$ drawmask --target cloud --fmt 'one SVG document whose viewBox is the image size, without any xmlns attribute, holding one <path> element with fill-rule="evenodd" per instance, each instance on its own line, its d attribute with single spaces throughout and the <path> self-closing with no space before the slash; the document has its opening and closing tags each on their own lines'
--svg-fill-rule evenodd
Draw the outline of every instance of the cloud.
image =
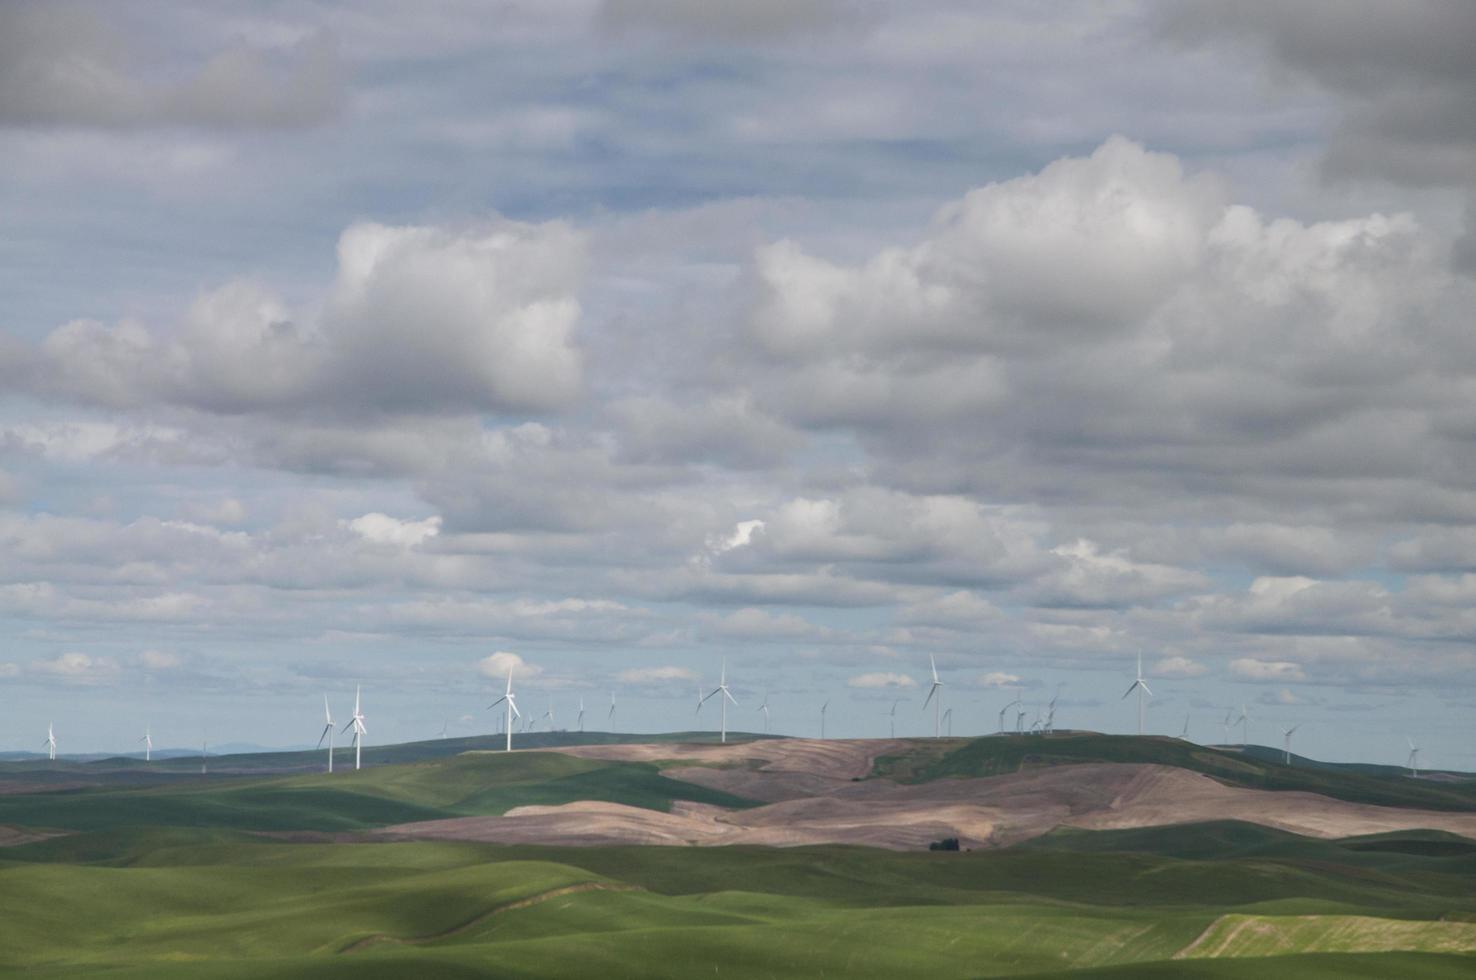
<svg viewBox="0 0 1476 980">
<path fill-rule="evenodd" d="M 820 641 L 835 638 L 835 631 L 814 624 L 800 616 L 790 613 L 773 614 L 757 607 L 746 607 L 722 617 L 708 616 L 709 632 L 713 637 L 753 640 L 776 641 L 797 640 Z"/>
<path fill-rule="evenodd" d="M 630 685 L 653 686 L 669 686 L 677 683 L 688 684 L 695 683 L 698 679 L 695 671 L 679 666 L 666 665 L 649 667 L 629 668 L 621 671 L 615 676 L 618 683 Z"/>
<path fill-rule="evenodd" d="M 1018 675 L 1003 672 L 996 671 L 980 674 L 976 680 L 977 686 L 988 688 L 1002 688 L 1014 686 L 1020 683 L 1021 679 Z"/>
<path fill-rule="evenodd" d="M 504 651 L 498 651 L 476 662 L 477 672 L 487 678 L 505 680 L 511 670 L 515 681 L 519 678 L 526 680 L 537 676 L 542 673 L 540 668 L 529 663 L 516 653 Z"/>
<path fill-rule="evenodd" d="M 418 521 L 403 521 L 378 512 L 363 515 L 341 524 L 371 543 L 389 545 L 404 548 L 416 547 L 439 534 L 441 523 L 440 516 L 434 516 Z"/>
<path fill-rule="evenodd" d="M 1201 676 L 1209 670 L 1206 666 L 1187 657 L 1175 655 L 1161 659 L 1150 669 L 1153 675 L 1166 677 L 1187 678 Z"/>
<path fill-rule="evenodd" d="M 917 686 L 916 681 L 909 676 L 903 674 L 891 672 L 875 672 L 850 677 L 847 681 L 847 685 L 852 688 L 861 689 L 912 688 Z"/>
<path fill-rule="evenodd" d="M 195 299 L 180 330 L 168 335 L 127 320 L 110 327 L 90 319 L 68 322 L 44 338 L 31 384 L 37 393 L 112 408 L 139 408 L 162 402 L 228 415 L 304 411 L 325 415 L 541 411 L 565 407 L 580 392 L 581 359 L 571 337 L 581 309 L 574 295 L 583 274 L 583 235 L 558 222 L 537 225 L 501 220 L 474 227 L 452 229 L 359 223 L 343 231 L 338 244 L 338 273 L 319 319 L 300 323 L 281 300 L 258 284 L 235 280 Z"/>
<path fill-rule="evenodd" d="M 695 0 L 604 0 L 599 7 L 598 24 L 612 33 L 646 32 L 692 40 L 737 43 L 762 41 L 820 32 L 864 14 L 865 6 L 850 0 L 756 0 L 734 5 L 714 5 Z"/>
<path fill-rule="evenodd" d="M 1264 51 L 1275 66 L 1313 81 L 1344 99 L 1345 110 L 1324 156 L 1323 169 L 1330 176 L 1378 176 L 1418 185 L 1453 183 L 1470 187 L 1476 170 L 1476 70 L 1469 55 L 1471 39 L 1476 36 L 1476 10 L 1468 4 L 1446 0 L 1413 0 L 1396 8 L 1373 0 L 1332 0 L 1328 2 L 1281 4 L 1269 1 L 1231 4 L 1200 2 L 1162 4 L 1163 24 L 1170 35 L 1207 43 L 1219 41 L 1247 42 Z"/>
<path fill-rule="evenodd" d="M 1267 661 L 1250 658 L 1238 658 L 1230 662 L 1229 666 L 1231 674 L 1235 679 L 1255 682 L 1300 681 L 1306 680 L 1306 676 L 1301 666 L 1297 663 L 1285 661 Z"/>
<path fill-rule="evenodd" d="M 221 128 L 297 128 L 321 124 L 337 116 L 345 100 L 345 75 L 334 39 L 321 33 L 275 49 L 237 44 L 212 54 L 201 64 L 182 66 L 158 63 L 159 51 L 144 52 L 135 40 L 88 8 L 72 3 L 19 2 L 0 6 L 0 125 L 92 126 L 118 129 L 173 126 Z M 151 73 L 139 68 L 146 65 L 157 69 Z"/>
<path fill-rule="evenodd" d="M 66 652 L 52 659 L 31 661 L 28 668 L 29 672 L 38 676 L 54 678 L 65 682 L 88 685 L 106 683 L 115 679 L 119 673 L 119 665 L 114 659 L 107 657 L 96 657 L 80 652 Z"/>
<path fill-rule="evenodd" d="M 147 670 L 153 671 L 168 670 L 181 666 L 182 660 L 178 655 L 163 651 L 148 649 L 139 654 L 139 663 Z"/>
</svg>

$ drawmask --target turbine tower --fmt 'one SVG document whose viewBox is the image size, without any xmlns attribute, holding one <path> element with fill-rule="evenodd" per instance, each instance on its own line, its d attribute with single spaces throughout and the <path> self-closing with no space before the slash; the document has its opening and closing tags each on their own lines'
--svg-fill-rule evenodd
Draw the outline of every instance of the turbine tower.
<svg viewBox="0 0 1476 980">
<path fill-rule="evenodd" d="M 999 719 L 998 723 L 1000 733 L 1007 731 L 1004 729 L 1005 717 L 1010 708 L 1022 702 L 1017 694 L 1016 698 L 1002 707 L 999 713 Z"/>
<path fill-rule="evenodd" d="M 1420 750 L 1418 746 L 1411 737 L 1407 736 L 1407 742 L 1410 748 L 1409 755 L 1407 759 L 1406 767 L 1410 769 L 1411 775 L 1417 777 L 1419 774 L 1419 754 Z"/>
<path fill-rule="evenodd" d="M 901 699 L 894 699 L 894 702 L 888 714 L 890 720 L 889 729 L 890 737 L 895 739 L 895 719 L 896 711 Z"/>
<path fill-rule="evenodd" d="M 552 733 L 555 729 L 555 716 L 552 704 L 550 703 L 543 717 L 548 720 L 548 730 Z"/>
<path fill-rule="evenodd" d="M 1140 737 L 1143 733 L 1144 721 L 1144 693 L 1151 697 L 1152 693 L 1146 684 L 1142 672 L 1142 655 L 1139 651 L 1137 662 L 1137 675 L 1135 680 L 1123 695 L 1124 699 L 1134 692 L 1138 691 L 1138 726 L 1137 733 Z"/>
<path fill-rule="evenodd" d="M 496 701 L 489 705 L 487 710 L 494 708 L 499 704 L 506 704 L 505 713 L 506 751 L 511 751 L 513 724 L 514 717 L 522 718 L 515 704 L 515 696 L 512 690 L 512 668 L 510 668 L 508 674 L 505 694 Z"/>
<path fill-rule="evenodd" d="M 1186 712 L 1184 723 L 1181 732 L 1180 739 L 1187 741 L 1188 739 L 1188 731 L 1190 718 L 1190 714 Z"/>
<path fill-rule="evenodd" d="M 610 705 L 607 717 L 607 723 L 612 733 L 614 732 L 614 726 L 613 721 L 615 714 L 616 707 L 614 690 L 612 689 L 610 693 Z"/>
<path fill-rule="evenodd" d="M 940 692 L 943 686 L 937 672 L 934 657 L 930 653 L 930 664 L 932 676 L 932 683 L 927 697 L 923 706 L 924 711 L 929 702 L 933 702 L 936 695 L 935 710 L 935 739 L 941 736 L 942 709 Z"/>
<path fill-rule="evenodd" d="M 207 759 L 208 761 L 208 735 L 202 739 L 201 775 L 206 775 L 208 770 Z"/>
<path fill-rule="evenodd" d="M 54 761 L 56 757 L 56 747 L 57 743 L 54 734 L 54 728 L 53 723 L 48 722 L 48 737 L 42 745 L 48 749 L 48 755 L 49 761 Z"/>
<path fill-rule="evenodd" d="M 951 737 L 951 721 L 953 710 L 951 707 L 943 713 L 943 721 L 948 736 Z"/>
<path fill-rule="evenodd" d="M 345 727 L 344 731 L 353 730 L 353 741 L 355 752 L 355 770 L 358 771 L 361 767 L 361 759 L 362 737 L 367 734 L 367 729 L 364 724 L 364 717 L 361 711 L 361 688 L 356 685 L 356 694 L 354 710 L 351 720 Z"/>
<path fill-rule="evenodd" d="M 1241 744 L 1243 748 L 1248 745 L 1248 707 L 1243 703 L 1241 709 L 1241 713 L 1236 723 L 1241 725 L 1242 729 L 1242 740 Z"/>
<path fill-rule="evenodd" d="M 578 729 L 581 734 L 584 730 L 584 724 L 583 720 L 585 712 L 585 708 L 582 695 L 579 702 L 578 716 L 577 717 Z"/>
<path fill-rule="evenodd" d="M 1233 723 L 1232 719 L 1234 715 L 1234 708 L 1228 709 L 1224 720 L 1222 724 L 1224 731 L 1224 739 L 1223 744 L 1227 746 L 1230 744 L 1230 729 Z"/>
<path fill-rule="evenodd" d="M 757 710 L 763 713 L 764 719 L 764 730 L 765 734 L 769 734 L 769 707 L 767 701 L 767 693 L 766 691 L 763 701 Z"/>
<path fill-rule="evenodd" d="M 820 737 L 823 741 L 825 738 L 825 726 L 826 712 L 828 708 L 828 701 L 821 705 L 822 706 L 820 710 Z"/>
<path fill-rule="evenodd" d="M 1299 724 L 1283 730 L 1284 742 L 1284 764 L 1290 765 L 1290 748 L 1291 738 L 1294 733 L 1300 726 Z"/>
<path fill-rule="evenodd" d="M 704 699 L 702 691 L 702 685 L 699 679 L 696 686 L 696 693 L 695 710 L 694 714 L 697 720 L 696 724 L 700 726 L 700 717 Z"/>
<path fill-rule="evenodd" d="M 139 741 L 145 745 L 145 763 L 151 762 L 151 752 L 152 744 L 150 731 L 150 727 L 146 725 L 145 735 Z"/>
<path fill-rule="evenodd" d="M 728 701 L 737 706 L 738 702 L 731 694 L 726 684 L 725 658 L 722 662 L 719 686 L 705 696 L 703 701 L 720 694 L 719 702 L 721 711 L 720 732 L 720 742 L 726 743 L 726 708 Z"/>
<path fill-rule="evenodd" d="M 321 734 L 317 747 L 321 748 L 325 739 L 328 743 L 328 757 L 327 771 L 330 775 L 333 771 L 335 723 L 332 719 L 327 697 L 325 692 L 324 697 L 325 719 L 325 726 Z"/>
<path fill-rule="evenodd" d="M 439 734 L 439 738 L 443 740 L 447 737 L 447 732 L 449 725 L 449 720 L 443 721 L 443 726 Z"/>
</svg>

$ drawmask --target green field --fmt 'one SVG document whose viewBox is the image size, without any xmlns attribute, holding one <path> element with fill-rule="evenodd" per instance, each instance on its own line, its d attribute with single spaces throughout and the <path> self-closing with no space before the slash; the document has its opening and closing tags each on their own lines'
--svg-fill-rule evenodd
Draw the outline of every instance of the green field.
<svg viewBox="0 0 1476 980">
<path fill-rule="evenodd" d="M 678 798 L 747 807 L 751 802 L 670 779 L 654 764 L 599 762 L 550 753 L 474 753 L 336 774 L 176 779 L 0 794 L 0 825 L 76 831 L 39 842 L 0 848 L 0 974 L 172 978 L 255 977 L 952 977 L 1029 976 L 1363 977 L 1476 976 L 1476 842 L 1446 834 L 1418 831 L 1329 842 L 1232 822 L 1125 831 L 1057 831 L 1013 849 L 902 853 L 861 848 L 514 847 L 452 842 L 286 841 L 255 832 L 285 830 L 351 831 L 408 820 L 500 812 L 521 804 L 598 799 L 663 810 Z M 911 779 L 943 778 L 1001 754 L 1015 739 L 917 745 L 883 767 Z M 1159 753 L 1159 740 L 1144 740 L 1138 753 Z"/>
</svg>

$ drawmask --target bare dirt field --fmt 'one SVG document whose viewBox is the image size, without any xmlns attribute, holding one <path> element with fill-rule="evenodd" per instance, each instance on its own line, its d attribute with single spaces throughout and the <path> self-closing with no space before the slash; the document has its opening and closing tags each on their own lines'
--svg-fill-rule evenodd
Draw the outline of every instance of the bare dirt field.
<svg viewBox="0 0 1476 980">
<path fill-rule="evenodd" d="M 665 769 L 666 775 L 761 801 L 768 805 L 741 811 L 679 802 L 669 814 L 601 801 L 515 808 L 502 817 L 475 817 L 400 825 L 375 832 L 379 836 L 572 845 L 634 844 L 703 845 L 759 844 L 779 846 L 836 843 L 911 850 L 949 836 L 969 847 L 1005 846 L 1062 826 L 1096 829 L 1135 828 L 1228 819 L 1243 820 L 1311 836 L 1331 838 L 1415 828 L 1438 829 L 1476 838 L 1476 814 L 1411 810 L 1349 803 L 1309 793 L 1261 791 L 1227 786 L 1203 775 L 1163 765 L 1080 764 L 977 779 L 949 779 L 914 785 L 865 778 L 877 756 L 897 751 L 902 743 L 885 740 L 828 741 L 776 740 L 723 746 L 670 744 L 591 746 L 554 750 L 589 758 L 692 763 Z"/>
</svg>

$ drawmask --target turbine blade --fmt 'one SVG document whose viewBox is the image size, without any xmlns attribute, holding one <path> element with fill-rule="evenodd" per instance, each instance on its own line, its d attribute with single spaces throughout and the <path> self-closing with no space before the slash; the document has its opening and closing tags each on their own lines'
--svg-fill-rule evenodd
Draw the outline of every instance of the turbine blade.
<svg viewBox="0 0 1476 980">
<path fill-rule="evenodd" d="M 939 681 L 934 656 L 930 653 L 930 665 L 934 684 L 937 685 Z"/>
<path fill-rule="evenodd" d="M 731 703 L 736 706 L 739 705 L 737 701 L 725 687 L 723 690 L 724 694 Z"/>
<path fill-rule="evenodd" d="M 504 695 L 489 705 L 487 710 L 489 710 L 504 702 L 508 700 L 508 696 Z"/>
<path fill-rule="evenodd" d="M 1137 682 L 1150 697 L 1154 696 L 1152 691 L 1150 687 L 1143 681 L 1139 680 Z"/>
<path fill-rule="evenodd" d="M 927 697 L 924 702 L 922 708 L 925 709 L 931 701 L 940 686 L 935 682 L 933 686 L 931 687 Z"/>
<path fill-rule="evenodd" d="M 1138 687 L 1140 682 L 1135 680 L 1125 692 L 1122 698 L 1124 699 L 1134 691 Z"/>
<path fill-rule="evenodd" d="M 515 718 L 521 719 L 521 714 L 516 705 L 515 701 L 509 699 L 509 705 Z"/>
</svg>

